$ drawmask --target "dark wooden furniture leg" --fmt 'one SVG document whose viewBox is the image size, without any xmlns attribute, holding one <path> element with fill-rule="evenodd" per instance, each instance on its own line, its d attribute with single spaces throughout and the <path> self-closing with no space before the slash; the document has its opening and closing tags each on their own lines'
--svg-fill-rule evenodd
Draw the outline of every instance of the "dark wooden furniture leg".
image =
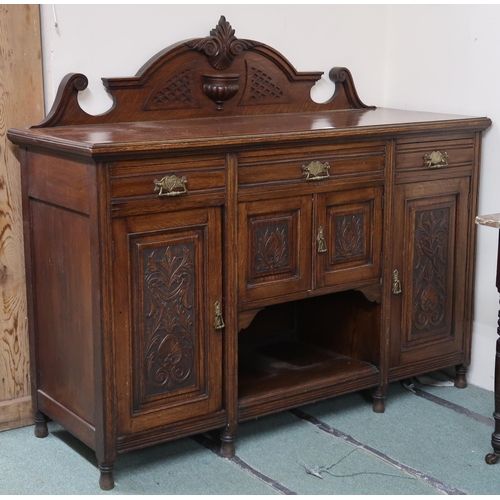
<svg viewBox="0 0 500 500">
<path fill-rule="evenodd" d="M 99 463 L 98 466 L 100 473 L 99 485 L 102 490 L 110 490 L 114 488 L 114 474 L 113 476 L 114 468 L 114 461 L 109 463 Z"/>
<path fill-rule="evenodd" d="M 34 433 L 37 438 L 44 438 L 48 436 L 47 418 L 46 417 L 42 412 L 38 411 L 36 411 L 34 417 L 35 424 L 35 428 Z"/>
<path fill-rule="evenodd" d="M 455 366 L 456 374 L 455 381 L 454 383 L 455 387 L 462 389 L 467 387 L 467 380 L 466 376 L 467 372 L 467 367 L 462 364 Z"/>
<path fill-rule="evenodd" d="M 221 432 L 220 436 L 221 442 L 221 455 L 226 458 L 234 457 L 235 453 L 235 433 L 229 429 L 226 429 Z"/>
<path fill-rule="evenodd" d="M 378 387 L 378 388 L 374 390 L 372 394 L 373 402 L 373 412 L 378 413 L 384 413 L 385 411 L 385 406 L 386 388 L 384 387 Z"/>
<path fill-rule="evenodd" d="M 498 337 L 496 344 L 495 376 L 495 410 L 493 415 L 495 422 L 495 429 L 492 435 L 491 442 L 494 452 L 486 455 L 485 460 L 487 464 L 496 464 L 500 459 L 500 337 Z M 499 313 L 499 324 L 497 332 L 500 335 L 500 310 Z"/>
<path fill-rule="evenodd" d="M 493 453 L 486 454 L 485 461 L 489 464 L 496 464 L 500 459 L 500 337 L 496 341 L 495 373 L 494 385 L 495 401 L 495 408 L 493 416 L 495 421 L 495 429 L 492 435 L 491 442 L 493 449 Z M 499 235 L 499 241 L 497 259 L 497 267 L 496 286 L 499 293 L 500 293 L 500 233 Z M 499 309 L 497 333 L 500 336 L 500 311 Z"/>
</svg>

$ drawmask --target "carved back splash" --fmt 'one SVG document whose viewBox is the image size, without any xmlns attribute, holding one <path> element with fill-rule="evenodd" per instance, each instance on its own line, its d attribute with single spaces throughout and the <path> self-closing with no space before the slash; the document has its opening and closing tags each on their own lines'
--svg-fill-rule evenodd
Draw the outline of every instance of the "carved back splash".
<svg viewBox="0 0 500 500">
<path fill-rule="evenodd" d="M 121 78 L 103 78 L 104 85 L 113 98 L 113 107 L 106 113 L 96 116 L 88 114 L 79 107 L 77 95 L 88 86 L 88 80 L 84 75 L 76 73 L 69 74 L 62 80 L 53 106 L 46 119 L 34 127 L 163 120 L 219 116 L 228 116 L 368 108 L 358 97 L 350 72 L 345 68 L 333 68 L 328 76 L 336 85 L 335 93 L 327 102 L 319 104 L 311 100 L 310 90 L 322 76 L 321 72 L 298 72 L 279 52 L 258 41 L 238 39 L 223 15 L 208 37 L 181 42 L 162 51 L 148 61 L 139 71 L 135 77 Z"/>
</svg>

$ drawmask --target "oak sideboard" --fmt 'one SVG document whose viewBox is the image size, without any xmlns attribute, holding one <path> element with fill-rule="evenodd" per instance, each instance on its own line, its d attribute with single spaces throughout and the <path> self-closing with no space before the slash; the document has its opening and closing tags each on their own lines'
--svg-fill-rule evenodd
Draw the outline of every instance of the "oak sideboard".
<svg viewBox="0 0 500 500">
<path fill-rule="evenodd" d="M 482 132 L 491 125 L 489 119 L 379 108 L 365 105 L 358 97 L 350 71 L 334 67 L 328 76 L 335 84 L 335 94 L 325 103 L 315 103 L 309 95 L 321 72 L 298 72 L 278 51 L 257 41 L 238 39 L 223 16 L 207 37 L 181 42 L 150 59 L 134 77 L 102 79 L 114 102 L 111 110 L 99 116 L 88 115 L 78 104 L 78 93 L 88 86 L 84 74 L 70 74 L 62 81 L 53 108 L 43 122 L 28 129 L 11 129 L 7 136 L 18 146 L 22 171 L 24 230 L 29 310 L 32 392 L 37 436 L 47 436 L 47 419 L 55 420 L 96 452 L 102 489 L 112 489 L 114 464 L 118 453 L 220 428 L 222 456 L 233 456 L 238 422 L 354 391 L 372 389 L 374 412 L 384 412 L 387 384 L 434 370 L 456 366 L 456 387 L 465 387 L 470 355 L 477 195 Z"/>
</svg>

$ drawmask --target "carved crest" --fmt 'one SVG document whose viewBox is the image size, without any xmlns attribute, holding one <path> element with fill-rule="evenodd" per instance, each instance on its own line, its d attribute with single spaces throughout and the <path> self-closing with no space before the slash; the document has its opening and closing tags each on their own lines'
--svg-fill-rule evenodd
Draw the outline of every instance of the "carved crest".
<svg viewBox="0 0 500 500">
<path fill-rule="evenodd" d="M 221 16 L 218 25 L 210 31 L 210 36 L 202 39 L 194 40 L 188 43 L 189 48 L 204 52 L 207 56 L 212 67 L 218 70 L 224 70 L 230 67 L 235 57 L 246 50 L 259 44 L 257 42 L 250 40 L 237 39 L 234 35 L 235 31 L 227 21 L 224 16 Z"/>
</svg>

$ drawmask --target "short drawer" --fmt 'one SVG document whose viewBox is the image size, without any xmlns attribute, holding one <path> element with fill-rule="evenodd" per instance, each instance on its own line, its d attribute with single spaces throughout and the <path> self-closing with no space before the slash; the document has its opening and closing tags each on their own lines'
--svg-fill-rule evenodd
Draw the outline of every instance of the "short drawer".
<svg viewBox="0 0 500 500">
<path fill-rule="evenodd" d="M 225 169 L 223 165 L 216 166 L 212 165 L 201 168 L 194 168 L 190 165 L 174 163 L 151 166 L 145 171 L 136 173 L 130 172 L 126 175 L 111 178 L 111 198 L 155 197 L 166 198 L 223 191 L 225 187 Z"/>
<path fill-rule="evenodd" d="M 465 138 L 463 139 L 457 139 L 410 142 L 406 143 L 402 142 L 396 144 L 396 170 L 412 171 L 442 169 L 461 167 L 472 167 L 474 160 L 474 142 L 472 138 Z"/>
<path fill-rule="evenodd" d="M 385 165 L 385 143 L 380 143 L 346 146 L 329 146 L 309 148 L 292 148 L 285 150 L 274 151 L 270 150 L 262 151 L 243 152 L 238 155 L 238 179 L 241 187 L 250 187 L 261 183 L 274 184 L 281 184 L 300 183 L 310 181 L 326 181 L 330 178 L 334 179 L 351 175 L 366 174 L 383 172 Z"/>
</svg>

